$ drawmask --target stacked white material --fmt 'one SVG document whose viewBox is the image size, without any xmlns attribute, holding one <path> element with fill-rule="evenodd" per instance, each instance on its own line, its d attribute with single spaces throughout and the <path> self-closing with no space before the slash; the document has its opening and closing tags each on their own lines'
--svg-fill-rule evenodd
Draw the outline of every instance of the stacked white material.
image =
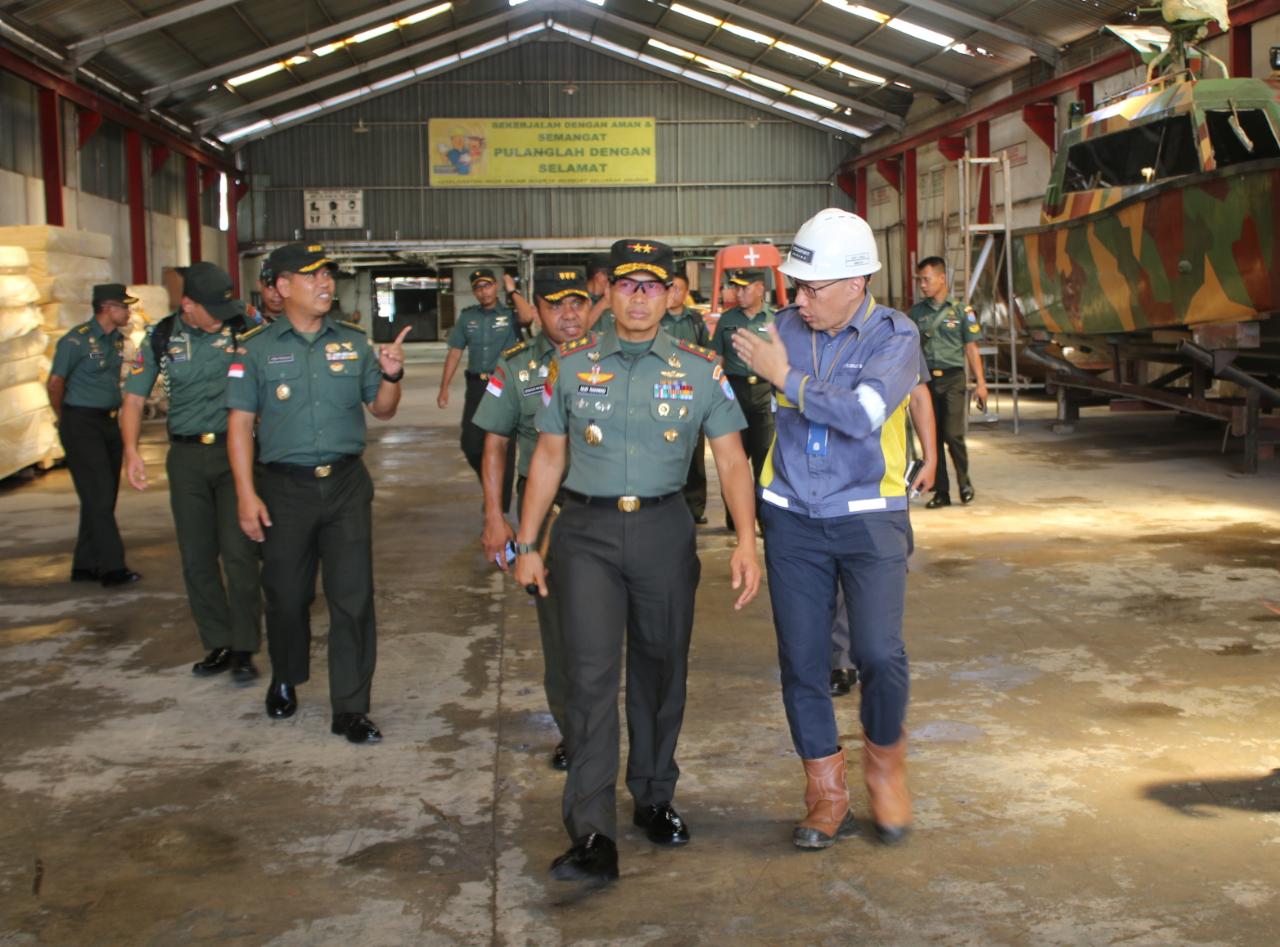
<svg viewBox="0 0 1280 947">
<path fill-rule="evenodd" d="M 0 244 L 24 249 L 29 259 L 27 273 L 34 285 L 41 316 L 48 338 L 48 354 L 52 356 L 53 347 L 66 330 L 84 322 L 90 317 L 92 288 L 94 284 L 121 281 L 113 272 L 109 260 L 112 250 L 112 238 L 108 235 L 53 226 L 34 225 L 26 226 L 0 227 Z"/>
<path fill-rule="evenodd" d="M 35 305 L 40 292 L 28 274 L 29 254 L 25 248 L 0 246 L 0 479 L 34 464 L 47 462 L 62 454 L 43 378 L 48 369 L 47 338 L 41 327 L 40 312 Z"/>
</svg>

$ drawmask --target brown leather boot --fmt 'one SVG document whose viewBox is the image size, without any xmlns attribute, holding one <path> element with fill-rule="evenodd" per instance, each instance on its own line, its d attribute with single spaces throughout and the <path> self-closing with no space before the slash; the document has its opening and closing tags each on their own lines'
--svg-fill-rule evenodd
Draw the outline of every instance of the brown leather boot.
<svg viewBox="0 0 1280 947">
<path fill-rule="evenodd" d="M 911 829 L 911 804 L 906 781 L 906 735 L 904 731 L 897 742 L 890 746 L 878 746 L 864 736 L 863 768 L 873 820 L 878 837 L 886 845 L 897 844 L 905 839 Z"/>
<path fill-rule="evenodd" d="M 842 748 L 836 754 L 820 759 L 803 761 L 807 779 L 805 799 L 808 815 L 793 829 L 793 842 L 798 847 L 806 849 L 823 849 L 833 845 L 838 838 L 857 832 L 856 823 L 849 807 L 849 795 L 845 777 L 846 765 L 844 752 Z"/>
</svg>

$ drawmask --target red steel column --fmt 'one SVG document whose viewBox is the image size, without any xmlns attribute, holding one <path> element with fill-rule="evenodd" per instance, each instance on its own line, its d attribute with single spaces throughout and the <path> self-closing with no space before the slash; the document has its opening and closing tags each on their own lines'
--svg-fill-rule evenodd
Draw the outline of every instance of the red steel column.
<svg viewBox="0 0 1280 947">
<path fill-rule="evenodd" d="M 854 180 L 854 197 L 856 213 L 865 219 L 869 215 L 867 169 L 863 167 L 856 170 Z"/>
<path fill-rule="evenodd" d="M 46 225 L 62 227 L 65 223 L 62 189 L 63 184 L 60 109 L 59 95 L 53 90 L 41 88 L 38 93 L 38 104 L 42 169 L 45 197 Z"/>
<path fill-rule="evenodd" d="M 1247 23 L 1242 25 L 1233 25 L 1230 31 L 1230 54 L 1229 69 L 1232 77 L 1245 78 L 1252 76 L 1252 25 Z"/>
<path fill-rule="evenodd" d="M 904 243 L 905 256 L 903 272 L 904 276 L 904 299 L 913 300 L 914 268 L 917 262 L 918 244 L 918 193 L 917 152 L 914 147 L 904 152 L 902 173 L 903 181 L 905 238 Z"/>
<path fill-rule="evenodd" d="M 979 173 L 977 223 L 992 223 L 990 176 L 989 166 L 983 166 Z M 981 121 L 975 125 L 975 157 L 990 157 L 991 153 L 990 144 L 990 129 L 988 121 Z"/>
<path fill-rule="evenodd" d="M 189 255 L 191 263 L 199 262 L 202 258 L 200 198 L 200 165 L 195 159 L 188 157 L 186 163 L 186 197 L 189 232 Z"/>
<path fill-rule="evenodd" d="M 1094 85 L 1092 81 L 1082 83 L 1077 87 L 1076 96 L 1077 100 L 1081 102 L 1083 106 L 1085 114 L 1092 112 L 1094 108 Z"/>
<path fill-rule="evenodd" d="M 143 157 L 143 143 L 141 135 L 136 130 L 126 129 L 125 142 L 127 173 L 132 279 L 133 284 L 144 284 L 148 282 L 148 265 Z"/>
</svg>

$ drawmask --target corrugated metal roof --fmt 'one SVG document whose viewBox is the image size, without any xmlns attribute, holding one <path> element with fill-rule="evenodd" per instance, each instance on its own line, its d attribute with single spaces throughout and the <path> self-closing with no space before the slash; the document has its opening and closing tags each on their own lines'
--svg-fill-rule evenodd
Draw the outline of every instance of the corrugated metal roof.
<svg viewBox="0 0 1280 947">
<path fill-rule="evenodd" d="M 243 112 L 219 128 L 224 131 L 289 112 L 491 40 L 549 17 L 634 51 L 647 47 L 646 31 L 659 30 L 675 44 L 686 43 L 780 74 L 830 97 L 860 101 L 894 115 L 905 115 L 914 90 L 936 94 L 936 83 L 971 89 L 1024 66 L 1033 53 L 1026 46 L 919 8 L 910 0 L 864 0 L 882 14 L 935 30 L 984 52 L 966 55 L 816 0 L 749 0 L 726 7 L 724 0 L 685 0 L 685 5 L 722 24 L 708 23 L 646 0 L 607 0 L 603 11 L 579 0 L 534 0 L 512 9 L 506 0 L 460 0 L 446 12 L 293 64 L 280 71 L 230 89 L 223 84 L 234 72 L 220 72 L 200 84 L 166 91 L 160 103 L 166 113 L 185 123 L 197 123 L 275 96 L 283 101 Z M 275 0 L 271 3 L 233 3 L 121 41 L 93 55 L 87 64 L 94 73 L 136 96 L 291 40 L 291 55 L 325 45 L 308 41 L 312 35 L 358 16 L 376 17 L 391 4 L 367 0 Z M 8 7 L 7 20 L 55 50 L 182 8 L 168 0 L 38 0 Z M 1110 0 L 944 0 L 958 10 L 1028 34 L 1059 47 L 1093 35 L 1103 23 L 1119 21 L 1134 5 Z M 735 25 L 809 49 L 814 34 L 823 41 L 815 51 L 885 78 L 885 85 L 876 86 L 733 32 Z M 370 65 L 379 59 L 496 16 L 506 17 L 504 22 L 382 65 Z M 360 74 L 314 87 L 308 85 L 354 67 Z M 856 114 L 848 119 L 868 128 L 877 127 L 875 118 Z M 397 17 L 436 5 L 424 0 L 421 5 L 405 6 Z"/>
</svg>

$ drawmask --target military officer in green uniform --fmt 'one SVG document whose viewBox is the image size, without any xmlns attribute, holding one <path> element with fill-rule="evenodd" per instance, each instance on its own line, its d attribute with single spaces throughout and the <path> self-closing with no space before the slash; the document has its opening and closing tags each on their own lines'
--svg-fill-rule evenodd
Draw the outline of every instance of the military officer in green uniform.
<svg viewBox="0 0 1280 947">
<path fill-rule="evenodd" d="M 519 342 L 518 320 L 514 311 L 498 303 L 498 285 L 492 269 L 476 269 L 470 275 L 471 285 L 478 304 L 463 309 L 448 337 L 448 350 L 437 400 L 438 408 L 443 409 L 448 406 L 450 384 L 465 350 L 468 358 L 465 374 L 465 396 L 461 425 L 460 446 L 469 465 L 481 477 L 485 432 L 474 424 L 473 419 L 491 374 L 501 353 Z M 505 510 L 509 509 L 514 475 L 514 451 L 506 459 L 502 497 Z"/>
<path fill-rule="evenodd" d="M 950 484 L 943 448 L 944 443 L 951 457 L 961 501 L 966 504 L 973 501 L 975 494 L 970 477 L 965 434 L 965 417 L 968 401 L 965 372 L 966 360 L 975 380 L 974 400 L 980 410 L 985 410 L 988 391 L 977 343 L 981 340 L 981 328 L 971 308 L 962 308 L 949 298 L 946 264 L 942 258 L 934 256 L 922 260 L 917 267 L 917 282 L 923 299 L 910 309 L 909 316 L 917 325 L 929 374 L 929 386 L 936 420 L 937 472 L 933 496 L 926 505 L 929 510 L 951 505 Z"/>
<path fill-rule="evenodd" d="M 687 305 L 689 286 L 687 278 L 679 273 L 673 275 L 667 301 L 668 307 L 661 320 L 661 328 L 674 339 L 705 348 L 709 343 L 709 333 L 700 313 Z M 705 513 L 706 497 L 705 436 L 700 431 L 694 450 L 683 493 L 695 521 L 699 525 L 707 523 Z"/>
<path fill-rule="evenodd" d="M 503 353 L 488 383 L 487 393 L 475 415 L 475 424 L 487 431 L 482 476 L 485 504 L 485 525 L 482 541 L 486 556 L 506 572 L 505 546 L 516 537 L 500 506 L 503 469 L 511 435 L 516 434 L 518 450 L 518 502 L 523 503 L 530 462 L 537 436 L 534 420 L 558 345 L 584 336 L 590 305 L 583 271 L 577 268 L 553 266 L 537 268 L 534 279 L 535 306 L 543 331 L 531 341 L 522 342 Z M 550 712 L 562 737 L 565 730 L 564 706 L 565 684 L 563 642 L 560 630 L 558 589 L 560 577 L 558 570 L 549 570 L 547 585 L 550 595 L 536 599 L 544 662 L 544 687 Z M 564 770 L 568 765 L 563 738 L 552 752 L 552 767 Z M 545 543 L 552 517 L 548 517 L 538 541 L 540 547 Z"/>
<path fill-rule="evenodd" d="M 728 310 L 720 317 L 710 346 L 720 358 L 725 372 L 746 417 L 747 427 L 743 435 L 745 449 L 751 461 L 754 478 L 758 484 L 774 435 L 774 426 L 771 385 L 763 378 L 753 373 L 736 353 L 732 343 L 734 332 L 745 330 L 764 336 L 773 320 L 773 310 L 765 301 L 764 273 L 759 270 L 737 270 L 730 274 L 728 283 L 737 288 L 738 305 Z M 727 511 L 726 524 L 729 529 L 734 529 L 734 521 Z"/>
<path fill-rule="evenodd" d="M 328 660 L 332 731 L 354 743 L 379 742 L 381 733 L 368 716 L 376 650 L 372 563 L 372 481 L 361 457 L 366 441 L 364 406 L 379 420 L 394 417 L 400 399 L 405 328 L 392 344 L 375 350 L 361 328 L 329 317 L 335 282 L 323 246 L 297 243 L 275 249 L 268 261 L 285 306 L 282 318 L 246 333 L 227 372 L 228 449 L 236 486 L 240 527 L 251 540 L 262 543 L 262 577 L 272 678 L 266 697 L 267 715 L 281 720 L 297 710 L 296 687 L 310 678 L 310 612 L 319 567 L 330 616 Z M 255 482 L 254 459 L 255 418 L 260 464 Z"/>
<path fill-rule="evenodd" d="M 130 322 L 129 305 L 137 302 L 122 284 L 99 284 L 92 291 L 93 318 L 67 332 L 57 343 L 47 386 L 50 402 L 59 420 L 60 435 L 80 506 L 79 530 L 71 570 L 71 581 L 100 581 L 105 588 L 136 582 L 141 576 L 126 567 L 123 545 L 115 518 L 123 449 L 116 417 L 121 403 L 120 383 L 124 337 L 121 332 Z"/>
<path fill-rule="evenodd" d="M 610 302 L 615 328 L 563 345 L 546 384 L 546 405 L 535 420 L 539 432 L 517 536 L 516 580 L 547 595 L 546 566 L 537 545 L 539 529 L 563 482 L 564 501 L 550 547 L 556 571 L 573 580 L 561 589 L 561 618 L 567 662 L 566 739 L 570 762 L 563 800 L 563 818 L 573 846 L 552 864 L 552 877 L 606 882 L 617 877 L 615 790 L 619 759 L 618 696 L 625 630 L 629 751 L 626 782 L 635 804 L 633 820 L 656 844 L 677 845 L 689 841 L 689 830 L 672 805 L 678 774 L 675 751 L 684 711 L 687 661 L 700 568 L 693 519 L 681 495 L 699 429 L 707 433 L 729 506 L 738 514 L 739 541 L 729 564 L 733 589 L 742 589 L 735 607 L 742 608 L 758 592 L 760 573 L 755 550 L 751 477 L 739 432 L 745 421 L 711 351 L 673 339 L 659 328 L 673 266 L 671 248 L 652 240 L 630 239 L 614 243 Z"/>
<path fill-rule="evenodd" d="M 208 676 L 228 671 L 236 685 L 249 685 L 259 676 L 252 659 L 259 647 L 261 602 L 258 550 L 239 527 L 236 494 L 226 447 L 227 414 L 225 404 L 228 368 L 236 356 L 237 330 L 244 335 L 244 305 L 235 297 L 229 273 L 211 262 L 197 262 L 186 269 L 180 310 L 153 326 L 138 351 L 125 382 L 120 424 L 124 442 L 125 475 L 136 490 L 146 490 L 149 484 L 139 447 L 144 403 L 162 374 L 169 404 L 167 469 L 170 499 L 189 604 L 206 656 L 191 668 L 195 676 Z"/>
</svg>

